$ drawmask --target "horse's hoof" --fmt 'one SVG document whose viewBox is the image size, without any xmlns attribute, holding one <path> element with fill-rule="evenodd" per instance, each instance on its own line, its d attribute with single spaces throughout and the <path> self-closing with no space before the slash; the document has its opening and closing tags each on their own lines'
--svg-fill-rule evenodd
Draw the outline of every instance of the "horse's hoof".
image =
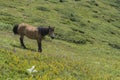
<svg viewBox="0 0 120 80">
<path fill-rule="evenodd" d="M 22 48 L 26 49 L 28 48 L 24 47 Z"/>
<path fill-rule="evenodd" d="M 43 50 L 39 50 L 37 51 L 41 53 L 42 51 Z"/>
<path fill-rule="evenodd" d="M 22 46 L 23 49 L 28 49 L 26 47 Z"/>
</svg>

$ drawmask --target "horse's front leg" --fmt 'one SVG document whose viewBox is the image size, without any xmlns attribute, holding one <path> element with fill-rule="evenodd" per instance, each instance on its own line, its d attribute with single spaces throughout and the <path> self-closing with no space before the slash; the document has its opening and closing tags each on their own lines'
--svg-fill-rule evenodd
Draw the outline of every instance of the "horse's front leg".
<svg viewBox="0 0 120 80">
<path fill-rule="evenodd" d="M 20 36 L 20 42 L 22 47 L 25 48 L 27 47 L 25 46 L 23 41 L 24 37 L 25 36 Z"/>
<path fill-rule="evenodd" d="M 42 46 L 41 41 L 37 41 L 38 45 L 38 52 L 42 52 Z"/>
</svg>

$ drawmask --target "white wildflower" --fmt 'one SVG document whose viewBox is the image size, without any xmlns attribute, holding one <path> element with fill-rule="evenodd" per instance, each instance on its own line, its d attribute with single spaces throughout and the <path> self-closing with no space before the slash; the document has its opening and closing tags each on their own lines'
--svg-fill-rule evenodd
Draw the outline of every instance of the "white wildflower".
<svg viewBox="0 0 120 80">
<path fill-rule="evenodd" d="M 34 70 L 35 66 L 33 66 L 29 69 L 26 70 L 30 73 L 37 72 L 37 70 Z"/>
</svg>

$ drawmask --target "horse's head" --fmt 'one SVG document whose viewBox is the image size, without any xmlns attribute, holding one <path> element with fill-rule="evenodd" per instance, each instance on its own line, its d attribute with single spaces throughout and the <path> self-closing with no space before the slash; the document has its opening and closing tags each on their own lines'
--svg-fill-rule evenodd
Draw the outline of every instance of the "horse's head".
<svg viewBox="0 0 120 80">
<path fill-rule="evenodd" d="M 50 27 L 49 25 L 49 33 L 48 33 L 51 38 L 54 39 L 55 38 L 54 29 L 56 27 Z"/>
</svg>

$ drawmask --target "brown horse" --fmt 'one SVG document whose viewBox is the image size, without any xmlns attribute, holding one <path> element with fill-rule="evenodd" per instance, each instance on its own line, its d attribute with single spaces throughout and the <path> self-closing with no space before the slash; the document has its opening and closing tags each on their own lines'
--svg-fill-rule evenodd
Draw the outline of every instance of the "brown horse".
<svg viewBox="0 0 120 80">
<path fill-rule="evenodd" d="M 54 33 L 54 27 L 50 27 L 50 26 L 46 28 L 36 27 L 34 27 L 30 25 L 25 23 L 21 23 L 21 24 L 16 25 L 13 27 L 13 31 L 15 35 L 16 34 L 20 35 L 20 42 L 22 47 L 25 48 L 27 47 L 24 45 L 24 40 L 23 42 L 24 36 L 26 36 L 31 39 L 36 39 L 38 44 L 38 52 L 42 52 L 42 46 L 41 42 L 44 37 L 44 36 L 49 35 L 53 40 L 55 36 Z"/>
</svg>

